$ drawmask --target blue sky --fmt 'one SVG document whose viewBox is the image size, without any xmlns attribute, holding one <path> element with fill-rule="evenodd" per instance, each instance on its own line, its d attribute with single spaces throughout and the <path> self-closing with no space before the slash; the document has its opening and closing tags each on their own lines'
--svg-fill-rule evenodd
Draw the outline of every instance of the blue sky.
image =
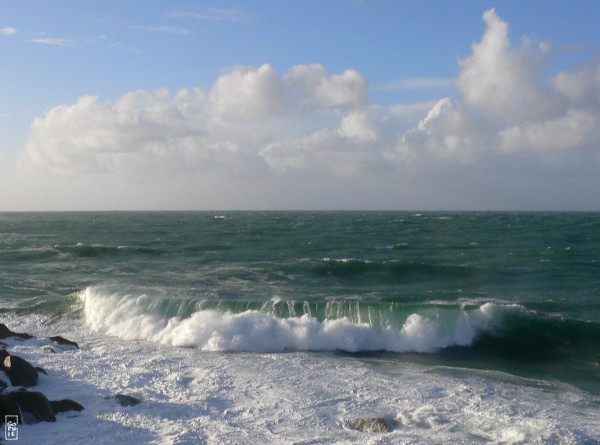
<svg viewBox="0 0 600 445">
<path fill-rule="evenodd" d="M 78 1 L 4 1 L 0 18 L 0 55 L 3 61 L 0 79 L 0 210 L 123 209 L 495 209 L 600 210 L 600 32 L 597 28 L 600 6 L 598 2 L 508 1 L 373 1 L 248 1 L 244 2 Z"/>
</svg>

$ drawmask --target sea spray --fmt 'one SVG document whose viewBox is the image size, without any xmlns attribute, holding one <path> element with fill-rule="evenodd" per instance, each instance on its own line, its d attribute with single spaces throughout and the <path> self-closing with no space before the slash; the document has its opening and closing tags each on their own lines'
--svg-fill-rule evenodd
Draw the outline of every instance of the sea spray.
<svg viewBox="0 0 600 445">
<path fill-rule="evenodd" d="M 250 310 L 238 312 L 209 309 L 195 311 L 185 318 L 155 311 L 158 306 L 149 295 L 122 294 L 99 287 L 88 287 L 81 294 L 86 322 L 91 329 L 127 340 L 143 340 L 176 346 L 191 347 L 211 351 L 255 351 L 260 352 L 341 350 L 351 352 L 367 351 L 414 352 L 431 352 L 451 346 L 470 346 L 481 333 L 494 331 L 501 324 L 496 305 L 489 303 L 470 309 L 441 307 L 437 313 L 427 309 L 428 315 L 416 313 L 407 314 L 401 325 L 388 324 L 374 326 L 366 322 L 354 322 L 347 317 L 319 319 L 309 313 L 283 318 L 273 313 Z"/>
</svg>

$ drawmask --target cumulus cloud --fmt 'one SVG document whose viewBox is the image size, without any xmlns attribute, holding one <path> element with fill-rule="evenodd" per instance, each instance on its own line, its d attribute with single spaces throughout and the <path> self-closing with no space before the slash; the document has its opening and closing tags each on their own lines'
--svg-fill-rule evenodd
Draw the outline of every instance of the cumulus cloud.
<svg viewBox="0 0 600 445">
<path fill-rule="evenodd" d="M 441 99 L 418 124 L 400 137 L 397 145 L 387 157 L 399 163 L 431 156 L 470 163 L 475 162 L 477 158 L 494 152 L 509 154 L 535 152 L 540 153 L 560 150 L 583 151 L 600 146 L 600 135 L 597 129 L 600 122 L 600 69 L 598 63 L 586 63 L 572 72 L 561 71 L 548 85 L 541 82 L 542 70 L 546 68 L 550 57 L 549 45 L 544 42 L 534 45 L 532 39 L 524 38 L 522 48 L 512 48 L 508 35 L 508 26 L 492 8 L 482 15 L 487 27 L 482 40 L 472 45 L 472 54 L 460 61 L 456 84 L 459 95 L 459 100 Z"/>
<path fill-rule="evenodd" d="M 328 75 L 321 65 L 296 65 L 279 78 L 271 65 L 265 64 L 257 68 L 240 66 L 232 68 L 217 79 L 210 90 L 181 90 L 172 95 L 165 89 L 153 91 L 142 90 L 129 93 L 113 101 L 102 102 L 97 96 L 83 96 L 73 104 L 56 106 L 33 122 L 21 164 L 25 167 L 42 168 L 63 175 L 115 174 L 130 178 L 152 176 L 156 178 L 171 175 L 218 175 L 222 171 L 234 172 L 238 176 L 257 177 L 270 170 L 276 174 L 310 167 L 328 174 L 349 175 L 362 169 L 362 159 L 369 158 L 364 151 L 380 156 L 374 146 L 380 135 L 366 104 L 366 80 L 352 69 L 338 75 Z M 315 76 L 299 91 L 290 79 L 297 80 L 308 72 Z M 327 123 L 332 124 L 331 128 L 322 127 Z"/>
<path fill-rule="evenodd" d="M 193 103 L 204 96 L 200 91 L 193 94 L 183 91 L 171 99 L 165 89 L 152 92 L 140 91 L 129 93 L 113 102 L 101 103 L 96 96 L 82 96 L 75 104 L 55 107 L 33 122 L 25 148 L 26 160 L 36 165 L 51 169 L 62 174 L 73 175 L 126 170 L 125 174 L 136 171 L 150 159 L 171 163 L 185 160 L 190 153 L 205 148 L 200 130 L 192 127 L 185 116 L 196 109 Z"/>
<path fill-rule="evenodd" d="M 280 76 L 271 65 L 232 67 L 221 75 L 208 90 L 184 89 L 173 93 L 164 90 L 131 92 L 109 102 L 94 96 L 83 96 L 74 103 L 56 106 L 34 120 L 20 165 L 53 172 L 60 176 L 95 175 L 134 181 L 163 179 L 203 183 L 202 192 L 207 196 L 223 193 L 227 187 L 232 196 L 252 189 L 264 194 L 273 193 L 273 183 L 308 203 L 302 192 L 317 194 L 339 181 L 350 189 L 362 191 L 372 187 L 387 191 L 381 202 L 392 202 L 395 195 L 409 197 L 407 183 L 418 184 L 411 196 L 425 196 L 433 183 L 446 181 L 462 191 L 468 182 L 473 193 L 480 189 L 492 193 L 510 170 L 524 176 L 553 157 L 564 161 L 566 154 L 586 165 L 588 173 L 597 160 L 600 143 L 600 62 L 590 61 L 570 70 L 560 71 L 547 84 L 540 80 L 552 57 L 548 45 L 525 38 L 520 48 L 511 46 L 508 24 L 492 9 L 482 15 L 487 27 L 480 42 L 472 44 L 472 54 L 460 60 L 455 81 L 458 97 L 417 104 L 374 105 L 368 102 L 368 81 L 354 68 L 331 74 L 321 64 L 295 65 Z M 482 185 L 478 183 L 486 174 L 499 179 Z M 449 196 L 451 187 L 443 187 L 434 194 L 441 196 Z M 405 87 L 428 86 L 426 81 Z M 507 191 L 505 203 L 515 196 Z"/>
<path fill-rule="evenodd" d="M 503 121 L 507 119 L 518 121 L 540 112 L 540 100 L 548 95 L 539 84 L 537 79 L 546 51 L 533 52 L 524 47 L 519 50 L 512 50 L 508 36 L 508 24 L 500 19 L 495 10 L 491 9 L 483 14 L 487 27 L 482 40 L 472 46 L 473 54 L 460 62 L 460 70 L 456 83 L 465 104 L 485 112 L 492 117 Z"/>
<path fill-rule="evenodd" d="M 220 76 L 208 92 L 199 89 L 178 91 L 172 98 L 167 90 L 131 92 L 114 101 L 103 102 L 94 96 L 83 96 L 74 104 L 56 106 L 33 122 L 26 148 L 24 161 L 56 171 L 72 174 L 77 171 L 120 171 L 135 166 L 137 157 L 146 165 L 154 159 L 162 167 L 166 161 L 200 169 L 202 162 L 208 163 L 231 156 L 243 145 L 246 154 L 273 167 L 274 171 L 281 172 L 290 167 L 300 168 L 308 152 L 304 148 L 301 155 L 282 155 L 282 151 L 293 152 L 292 146 L 315 146 L 334 151 L 333 146 L 375 142 L 377 134 L 366 110 L 366 80 L 354 70 L 329 76 L 321 65 L 296 65 L 282 77 L 278 77 L 271 65 L 265 64 L 257 68 L 237 66 Z M 280 134 L 302 119 L 306 128 L 297 141 L 289 140 L 289 134 Z M 337 126 L 333 129 L 318 128 L 325 120 Z M 269 124 L 269 119 L 278 119 L 278 129 Z M 362 111 L 351 111 L 361 105 Z"/>
<path fill-rule="evenodd" d="M 285 84 L 293 93 L 298 101 L 309 107 L 318 108 L 336 108 L 349 109 L 364 106 L 367 102 L 367 96 L 368 82 L 357 70 L 349 69 L 340 74 L 328 76 L 324 67 L 318 63 L 310 65 L 298 65 L 291 68 L 284 78 Z"/>
<path fill-rule="evenodd" d="M 219 78 L 211 88 L 209 96 L 213 113 L 227 121 L 254 121 L 277 113 L 283 109 L 285 104 L 285 94 L 281 80 L 277 78 L 275 71 L 269 64 L 265 64 L 258 68 L 246 67 L 237 67 Z"/>
<path fill-rule="evenodd" d="M 337 177 L 345 178 L 362 176 L 384 171 L 386 162 L 381 151 L 377 145 L 371 134 L 367 134 L 368 140 L 364 138 L 365 132 L 347 134 L 347 130 L 349 125 L 348 120 L 353 121 L 356 116 L 350 115 L 343 120 L 340 128 L 334 130 L 324 129 L 316 131 L 311 134 L 295 139 L 280 139 L 261 148 L 259 152 L 272 170 L 278 173 L 295 173 L 302 172 L 302 176 L 310 180 L 319 181 Z"/>
<path fill-rule="evenodd" d="M 513 152 L 529 150 L 542 151 L 567 150 L 597 148 L 600 141 L 600 119 L 598 114 L 585 110 L 568 109 L 565 114 L 555 119 L 549 119 L 524 125 L 515 125 L 501 131 L 498 136 L 501 149 L 507 152 Z"/>
<path fill-rule="evenodd" d="M 364 111 L 360 111 L 356 112 L 349 113 L 342 121 L 338 132 L 339 135 L 351 140 L 356 140 L 360 142 L 374 142 L 377 138 L 377 134 L 371 122 L 368 114 Z"/>
<path fill-rule="evenodd" d="M 597 107 L 600 102 L 600 61 L 596 60 L 592 62 L 586 62 L 573 73 L 562 71 L 553 79 L 553 85 L 558 91 L 566 96 L 578 106 L 582 106 Z"/>
</svg>

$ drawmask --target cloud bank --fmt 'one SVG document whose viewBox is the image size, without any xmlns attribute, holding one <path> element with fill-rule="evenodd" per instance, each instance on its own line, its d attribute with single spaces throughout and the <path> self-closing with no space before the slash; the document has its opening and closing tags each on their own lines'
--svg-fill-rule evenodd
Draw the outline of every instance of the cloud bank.
<svg viewBox="0 0 600 445">
<path fill-rule="evenodd" d="M 122 184 L 173 181 L 188 189 L 209 188 L 227 194 L 264 193 L 268 187 L 291 191 L 289 207 L 319 206 L 317 194 L 330 193 L 332 201 L 343 195 L 340 190 L 366 190 L 378 196 L 377 207 L 418 206 L 418 202 L 429 202 L 431 206 L 509 206 L 516 187 L 504 187 L 505 200 L 492 204 L 477 200 L 477 193 L 489 192 L 492 200 L 495 188 L 513 180 L 531 186 L 531 196 L 543 196 L 546 185 L 561 187 L 567 182 L 579 181 L 576 190 L 585 190 L 587 178 L 598 175 L 600 144 L 600 62 L 593 59 L 569 71 L 559 71 L 547 82 L 540 81 L 553 56 L 548 43 L 525 39 L 520 47 L 511 47 L 507 25 L 492 8 L 483 15 L 486 27 L 482 40 L 472 45 L 472 54 L 460 60 L 455 83 L 457 98 L 444 97 L 435 103 L 381 106 L 368 102 L 368 80 L 354 68 L 330 75 L 322 64 L 296 65 L 279 75 L 270 64 L 233 67 L 221 75 L 208 90 L 198 89 L 134 91 L 112 101 L 102 101 L 96 96 L 83 96 L 74 103 L 54 107 L 34 121 L 20 163 L 22 170 L 68 178 L 101 177 Z M 268 201 L 239 199 L 226 205 L 248 202 L 269 207 Z M 191 206 L 215 206 L 200 199 Z M 369 207 L 369 196 L 364 197 L 363 207 Z M 283 205 L 281 199 L 271 205 Z"/>
</svg>

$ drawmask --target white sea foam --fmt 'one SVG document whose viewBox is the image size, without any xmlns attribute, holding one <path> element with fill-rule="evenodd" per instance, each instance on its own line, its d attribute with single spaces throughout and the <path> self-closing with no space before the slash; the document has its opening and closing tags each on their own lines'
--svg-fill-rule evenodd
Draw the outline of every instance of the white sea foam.
<svg viewBox="0 0 600 445">
<path fill-rule="evenodd" d="M 40 348 L 47 340 L 7 340 L 10 351 L 48 370 L 35 388 L 52 399 L 71 398 L 86 406 L 82 413 L 59 413 L 56 422 L 19 426 L 19 444 L 39 444 L 73 445 L 82 443 L 131 444 L 262 443 L 558 443 L 564 444 L 598 443 L 600 427 L 597 397 L 563 384 L 515 377 L 500 372 L 418 365 L 384 358 L 371 361 L 343 355 L 302 352 L 281 354 L 204 352 L 197 349 L 177 348 L 150 342 L 126 341 L 86 329 L 75 319 L 62 321 L 59 333 L 43 317 L 2 319 L 14 330 L 29 332 L 38 336 L 60 333 L 80 344 L 81 350 L 58 350 L 54 355 Z M 363 433 L 349 427 L 348 418 L 378 416 L 390 419 L 394 427 L 391 433 Z M 121 407 L 113 400 L 104 397 L 117 393 L 132 394 L 143 401 L 135 407 Z"/>
<path fill-rule="evenodd" d="M 432 352 L 440 348 L 471 345 L 480 333 L 494 329 L 498 323 L 495 304 L 487 303 L 474 310 L 453 312 L 451 316 L 442 317 L 434 314 L 430 317 L 415 313 L 409 315 L 399 329 L 392 325 L 376 328 L 367 323 L 355 323 L 346 318 L 320 320 L 306 313 L 300 317 L 280 318 L 271 313 L 250 310 L 238 313 L 209 310 L 200 310 L 186 318 L 174 317 L 166 318 L 149 310 L 149 297 L 111 293 L 102 288 L 89 287 L 81 294 L 86 322 L 92 330 L 102 332 L 127 340 L 143 340 L 175 346 L 192 347 L 208 351 L 243 351 L 274 352 L 290 350 L 307 351 L 330 350 L 342 350 L 351 352 L 383 350 L 397 352 Z"/>
</svg>

